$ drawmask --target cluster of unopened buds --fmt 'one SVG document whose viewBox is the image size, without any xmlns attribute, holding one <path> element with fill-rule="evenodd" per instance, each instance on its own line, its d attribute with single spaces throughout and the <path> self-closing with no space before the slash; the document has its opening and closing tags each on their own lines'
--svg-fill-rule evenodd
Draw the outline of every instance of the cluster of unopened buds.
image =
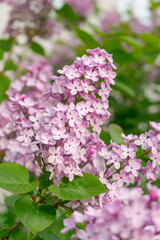
<svg viewBox="0 0 160 240">
<path fill-rule="evenodd" d="M 160 123 L 151 122 L 150 124 L 153 129 L 139 136 L 134 135 L 122 136 L 124 143 L 120 145 L 111 141 L 107 147 L 100 138 L 101 126 L 110 115 L 108 111 L 108 99 L 111 89 L 110 85 L 115 84 L 114 79 L 116 75 L 113 69 L 117 69 L 113 63 L 112 55 L 98 48 L 93 50 L 87 50 L 87 54 L 78 59 L 70 66 L 66 66 L 61 70 L 58 71 L 60 75 L 51 77 L 52 73 L 52 69 L 50 65 L 43 60 L 33 66 L 28 68 L 29 72 L 20 79 L 13 82 L 7 93 L 10 100 L 4 101 L 0 108 L 0 112 L 2 120 L 0 127 L 0 150 L 5 154 L 0 154 L 4 161 L 10 161 L 24 165 L 32 172 L 38 175 L 44 170 L 51 172 L 50 176 L 53 180 L 55 184 L 59 185 L 61 178 L 68 177 L 71 182 L 75 175 L 82 176 L 83 172 L 88 172 L 96 175 L 107 188 L 108 192 L 93 198 L 76 202 L 75 206 L 82 205 L 84 210 L 84 214 L 76 212 L 73 213 L 72 218 L 64 221 L 65 228 L 63 232 L 73 229 L 77 232 L 72 238 L 101 240 L 106 235 L 105 239 L 127 239 L 144 239 L 160 239 L 160 230 L 158 224 L 160 220 L 160 194 L 159 190 L 150 184 L 156 180 L 158 176 L 160 160 Z M 143 195 L 142 182 L 146 181 L 149 193 L 148 195 Z M 76 224 L 83 221 L 85 230 L 79 229 Z"/>
</svg>

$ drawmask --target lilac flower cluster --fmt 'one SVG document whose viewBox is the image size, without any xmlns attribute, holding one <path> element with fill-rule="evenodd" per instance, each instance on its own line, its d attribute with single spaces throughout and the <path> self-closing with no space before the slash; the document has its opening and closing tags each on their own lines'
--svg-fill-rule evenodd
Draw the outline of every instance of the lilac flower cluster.
<svg viewBox="0 0 160 240">
<path fill-rule="evenodd" d="M 152 31 L 153 29 L 153 23 L 152 26 L 149 26 L 145 25 L 138 20 L 139 19 L 133 18 L 131 22 L 130 23 L 130 27 L 133 32 L 137 34 L 146 33 L 148 33 Z"/>
<path fill-rule="evenodd" d="M 12 101 L 7 100 L 3 101 L 0 107 L 0 143 L 0 156 L 1 160 L 5 161 L 9 161 L 26 166 L 30 172 L 33 172 L 37 175 L 39 175 L 41 171 L 37 162 L 35 159 L 34 153 L 37 151 L 37 146 L 29 144 L 29 135 L 31 134 L 31 130 L 27 132 L 30 122 L 26 118 L 23 111 L 23 106 L 24 101 L 28 108 L 32 106 L 32 101 L 38 101 L 39 106 L 43 104 L 42 93 L 49 88 L 50 84 L 48 80 L 52 74 L 52 67 L 44 59 L 40 59 L 38 62 L 28 67 L 28 73 L 19 79 L 11 83 L 11 86 L 7 93 L 9 97 Z M 24 142 L 20 142 L 16 140 L 17 132 L 22 129 L 23 129 L 25 133 L 24 137 L 26 141 Z M 20 101 L 22 105 L 17 112 L 17 101 Z M 30 97 L 31 98 L 27 98 L 26 92 Z"/>
<path fill-rule="evenodd" d="M 94 0 L 87 0 L 84 2 L 85 1 L 73 0 L 65 0 L 65 2 L 70 5 L 71 5 L 72 8 L 82 17 L 86 17 L 88 13 L 92 8 L 94 3 Z"/>
<path fill-rule="evenodd" d="M 94 160 L 94 168 L 90 169 L 90 172 L 97 175 L 107 188 L 108 192 L 92 199 L 81 201 L 81 205 L 85 211 L 83 215 L 77 212 L 74 212 L 71 219 L 64 220 L 64 224 L 65 228 L 61 231 L 64 233 L 69 230 L 74 229 L 76 232 L 72 239 L 78 238 L 82 240 L 92 239 L 101 240 L 105 235 L 106 239 L 127 239 L 139 239 L 160 239 L 160 230 L 159 226 L 160 218 L 160 192 L 157 188 L 152 186 L 150 182 L 154 182 L 158 178 L 160 161 L 160 123 L 150 122 L 150 126 L 154 129 L 140 135 L 140 137 L 131 134 L 126 137 L 123 133 L 122 136 L 125 144 L 119 145 L 111 141 L 109 146 L 104 145 L 102 148 L 97 151 L 95 150 L 92 156 L 96 159 L 95 155 L 97 155 L 97 162 Z M 142 184 L 145 180 L 147 188 L 148 186 L 149 195 L 143 195 Z M 76 224 L 84 221 L 85 227 L 85 231 L 78 228 Z"/>
<path fill-rule="evenodd" d="M 145 177 L 149 182 L 155 181 L 159 172 L 160 156 L 160 123 L 150 122 L 151 127 L 155 130 L 150 130 L 150 131 L 140 135 L 140 137 L 131 134 L 127 136 L 121 134 L 124 140 L 124 144 L 120 145 L 112 142 L 109 146 L 102 148 L 98 153 L 99 156 L 103 158 L 104 164 L 99 174 L 101 179 L 109 190 L 107 196 L 109 200 L 113 200 L 116 196 L 120 188 L 126 187 L 132 184 L 137 183 L 137 187 L 139 187 L 141 183 L 141 179 Z"/>
<path fill-rule="evenodd" d="M 29 68 L 29 73 L 23 76 L 20 81 L 13 82 L 8 93 L 11 102 L 4 102 L 3 107 L 8 106 L 10 113 L 7 115 L 12 115 L 11 119 L 6 119 L 7 127 L 7 135 L 2 131 L 6 142 L 4 149 L 13 144 L 8 144 L 8 141 L 13 141 L 16 146 L 27 146 L 26 148 L 32 149 L 31 153 L 23 151 L 32 163 L 37 162 L 41 167 L 45 168 L 52 173 L 55 183 L 59 183 L 60 179 L 65 176 L 71 181 L 75 175 L 82 176 L 83 167 L 89 163 L 93 166 L 93 155 L 95 148 L 99 149 L 104 143 L 99 139 L 100 127 L 103 123 L 110 115 L 108 111 L 108 97 L 111 90 L 110 84 L 114 84 L 113 78 L 117 75 L 111 70 L 116 68 L 113 63 L 112 56 L 105 51 L 98 49 L 87 51 L 90 56 L 84 55 L 78 59 L 70 66 L 66 66 L 61 70 L 59 70 L 60 76 L 52 76 L 53 83 L 46 90 L 46 81 L 50 72 L 50 66 L 43 64 Z M 7 151 L 4 160 L 11 160 L 23 164 L 27 164 L 27 161 L 19 157 L 17 159 L 17 153 L 13 152 L 14 157 L 10 158 L 12 151 Z M 89 128 L 92 128 L 92 134 Z M 17 152 L 23 152 L 18 149 Z"/>
<path fill-rule="evenodd" d="M 120 26 L 120 15 L 118 13 L 114 12 L 107 12 L 101 22 L 101 31 L 105 33 L 109 32 L 112 28 L 116 28 L 116 29 L 118 28 L 119 30 Z"/>
<path fill-rule="evenodd" d="M 148 26 L 141 23 L 137 18 L 133 17 L 132 18 L 129 22 L 123 21 L 121 21 L 121 18 L 118 12 L 107 12 L 101 22 L 101 31 L 105 33 L 107 33 L 113 30 L 120 30 L 123 25 L 121 27 L 121 24 L 128 24 L 129 27 L 133 33 L 140 34 L 146 32 L 146 33 L 151 32 L 151 31 L 153 28 L 153 26 Z"/>
<path fill-rule="evenodd" d="M 7 26 L 6 31 L 9 35 L 14 36 L 18 33 L 27 34 L 27 36 L 32 37 L 36 35 L 37 35 L 43 38 L 50 38 L 57 28 L 57 25 L 51 16 L 51 13 L 53 9 L 52 1 L 50 0 L 38 0 L 40 1 L 32 0 L 3 0 L 3 2 L 5 2 L 9 3 L 12 7 L 12 9 L 10 13 L 10 18 Z"/>
<path fill-rule="evenodd" d="M 148 185 L 149 194 L 143 196 L 141 189 L 135 188 L 130 189 L 128 188 L 122 189 L 114 202 L 107 202 L 102 206 L 98 208 L 94 208 L 89 205 L 83 214 L 76 211 L 72 214 L 72 219 L 64 219 L 64 224 L 65 228 L 60 232 L 64 233 L 72 229 L 77 233 L 72 236 L 72 240 L 76 239 L 85 240 L 91 239 L 96 240 L 137 240 L 159 240 L 160 238 L 160 191 L 156 186 Z M 78 228 L 78 223 L 83 223 L 85 228 Z"/>
</svg>

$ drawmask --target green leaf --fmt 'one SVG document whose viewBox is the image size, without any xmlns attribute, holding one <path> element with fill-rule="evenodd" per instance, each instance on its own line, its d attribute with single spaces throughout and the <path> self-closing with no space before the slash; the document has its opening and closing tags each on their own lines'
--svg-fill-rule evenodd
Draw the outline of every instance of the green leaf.
<svg viewBox="0 0 160 240">
<path fill-rule="evenodd" d="M 121 36 L 120 35 L 119 40 L 128 44 L 131 46 L 136 47 L 142 47 L 143 46 L 141 42 L 138 40 L 132 37 L 128 36 Z"/>
<path fill-rule="evenodd" d="M 31 184 L 29 181 L 29 174 L 26 168 L 20 165 L 12 163 L 3 163 L 1 164 L 0 165 L 0 188 L 2 188 L 10 192 L 15 193 L 25 193 L 29 192 L 33 190 L 38 186 L 39 182 L 40 181 L 33 181 Z"/>
<path fill-rule="evenodd" d="M 0 60 L 4 59 L 3 58 L 4 53 L 2 49 L 0 49 Z"/>
<path fill-rule="evenodd" d="M 13 40 L 13 38 L 8 38 L 10 39 L 0 39 L 0 47 L 2 50 L 7 52 L 10 51 L 10 50 L 12 46 Z"/>
<path fill-rule="evenodd" d="M 10 60 L 6 62 L 4 66 L 4 71 L 15 70 L 17 69 L 17 65 L 11 60 Z"/>
<path fill-rule="evenodd" d="M 75 11 L 74 11 L 70 5 L 66 4 L 61 8 L 62 9 L 56 10 L 56 12 L 60 17 L 64 18 L 70 22 L 74 23 L 74 24 L 79 21 L 79 17 Z"/>
<path fill-rule="evenodd" d="M 68 232 L 64 234 L 63 235 L 60 231 L 64 228 L 63 221 L 65 218 L 65 217 L 61 215 L 59 218 L 57 218 L 53 224 L 43 232 L 44 239 L 47 240 L 71 240 L 71 236 L 75 233 L 74 232 L 73 230 Z"/>
<path fill-rule="evenodd" d="M 1 228 L 5 226 L 6 218 L 7 217 L 1 214 L 0 217 L 0 226 Z"/>
<path fill-rule="evenodd" d="M 88 33 L 81 29 L 77 27 L 72 27 L 72 28 L 81 41 L 85 43 L 89 48 L 95 48 L 99 46 L 98 42 Z"/>
<path fill-rule="evenodd" d="M 114 30 L 108 33 L 104 33 L 102 32 L 98 29 L 94 29 L 95 32 L 103 37 L 109 38 L 108 37 L 121 35 L 122 31 L 118 30 Z"/>
<path fill-rule="evenodd" d="M 47 240 L 66 240 L 66 239 L 61 233 L 60 235 L 60 231 L 57 237 L 57 234 L 54 232 L 45 232 L 44 235 L 44 239 Z"/>
<path fill-rule="evenodd" d="M 42 238 L 38 235 L 32 237 L 28 240 L 44 240 L 44 238 Z"/>
<path fill-rule="evenodd" d="M 155 35 L 151 33 L 143 33 L 139 36 L 141 36 L 141 39 L 147 44 L 156 46 L 154 45 L 160 45 L 160 38 Z"/>
<path fill-rule="evenodd" d="M 152 185 L 155 185 L 160 188 L 160 180 L 159 177 L 156 181 L 152 182 Z"/>
<path fill-rule="evenodd" d="M 8 236 L 9 232 L 9 228 L 0 228 L 0 238 L 4 238 Z"/>
<path fill-rule="evenodd" d="M 113 123 L 109 125 L 109 132 L 112 140 L 118 144 L 123 144 L 124 142 L 123 137 L 122 139 L 121 134 L 123 133 L 123 129 L 118 125 Z"/>
<path fill-rule="evenodd" d="M 16 213 L 21 222 L 33 233 L 35 234 L 36 233 L 42 231 L 51 225 L 54 221 L 56 216 L 56 212 L 54 207 L 51 205 L 39 205 L 37 204 L 29 198 L 27 197 L 23 198 L 22 198 L 17 201 L 15 207 Z"/>
<path fill-rule="evenodd" d="M 130 63 L 134 61 L 134 58 L 132 53 L 129 53 L 122 49 L 114 48 L 116 49 L 112 49 L 112 55 L 113 53 L 115 63 L 117 63 L 121 65 L 125 65 Z M 106 47 L 105 49 L 107 50 Z"/>
<path fill-rule="evenodd" d="M 38 179 L 40 183 L 39 187 L 41 190 L 46 189 L 52 184 L 52 182 L 49 178 L 49 177 L 51 173 L 50 172 L 46 172 L 42 174 Z"/>
<path fill-rule="evenodd" d="M 114 89 L 117 89 L 123 92 L 129 96 L 129 97 L 134 98 L 135 98 L 135 93 L 132 88 L 125 83 L 124 82 L 116 81 L 116 86 L 115 84 Z"/>
<path fill-rule="evenodd" d="M 111 137 L 110 139 L 110 137 L 109 133 L 105 131 L 102 129 L 101 128 L 100 139 L 103 140 L 106 145 L 109 145 Z"/>
<path fill-rule="evenodd" d="M 45 52 L 43 47 L 38 43 L 36 42 L 32 42 L 31 47 L 32 51 L 40 55 L 45 56 Z"/>
<path fill-rule="evenodd" d="M 4 100 L 6 99 L 6 94 L 5 93 L 8 88 L 9 88 L 11 81 L 6 75 L 2 74 L 0 74 L 0 103 Z"/>
<path fill-rule="evenodd" d="M 150 10 L 153 11 L 157 8 L 159 8 L 160 4 L 160 2 L 159 1 L 151 0 L 150 1 Z"/>
<path fill-rule="evenodd" d="M 22 196 L 23 195 L 13 195 L 9 196 L 5 198 L 5 202 L 7 206 L 12 207 L 14 208 L 15 206 L 16 201 L 20 199 Z"/>
<path fill-rule="evenodd" d="M 140 173 L 141 180 L 140 181 L 140 187 L 143 191 L 143 194 L 148 194 L 147 183 L 148 181 L 144 175 Z"/>
<path fill-rule="evenodd" d="M 6 75 L 2 74 L 0 74 L 0 86 L 3 86 L 5 89 L 6 90 L 9 88 L 11 81 Z"/>
<path fill-rule="evenodd" d="M 74 201 L 84 199 L 91 198 L 91 197 L 99 195 L 99 194 L 107 192 L 106 188 L 105 187 L 95 175 L 88 173 L 83 173 L 83 177 L 74 177 L 73 181 L 69 182 L 66 178 L 62 179 L 62 182 L 58 188 L 56 185 L 51 185 L 49 188 L 49 190 L 61 199 L 66 200 L 70 200 Z"/>
</svg>

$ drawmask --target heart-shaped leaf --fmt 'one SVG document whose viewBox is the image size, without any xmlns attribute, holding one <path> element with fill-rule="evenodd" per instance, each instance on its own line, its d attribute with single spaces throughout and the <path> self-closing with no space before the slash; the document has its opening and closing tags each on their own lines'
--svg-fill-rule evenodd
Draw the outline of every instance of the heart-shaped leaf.
<svg viewBox="0 0 160 240">
<path fill-rule="evenodd" d="M 20 165 L 12 163 L 2 163 L 4 164 L 0 164 L 0 188 L 2 188 L 10 192 L 15 193 L 25 193 L 29 192 L 33 190 L 38 186 L 39 182 L 37 180 L 30 183 L 29 178 L 29 174 L 26 168 Z"/>
<path fill-rule="evenodd" d="M 107 190 L 105 187 L 95 175 L 89 173 L 85 173 L 84 172 L 83 177 L 78 177 L 76 176 L 70 183 L 68 180 L 61 183 L 59 187 L 58 187 L 55 185 L 51 185 L 49 188 L 50 191 L 60 198 L 64 200 L 78 200 L 85 199 L 107 192 Z"/>
<path fill-rule="evenodd" d="M 36 233 L 42 231 L 51 225 L 54 221 L 56 216 L 56 212 L 54 207 L 51 205 L 39 205 L 37 204 L 28 197 L 25 197 L 20 199 L 16 202 L 15 207 L 16 213 L 21 222 L 33 233 L 35 234 Z"/>
</svg>

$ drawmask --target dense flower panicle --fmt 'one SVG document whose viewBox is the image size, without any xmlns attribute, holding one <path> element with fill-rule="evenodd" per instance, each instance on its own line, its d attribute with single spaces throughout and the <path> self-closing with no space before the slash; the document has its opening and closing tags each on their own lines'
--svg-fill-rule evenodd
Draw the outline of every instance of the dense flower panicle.
<svg viewBox="0 0 160 240">
<path fill-rule="evenodd" d="M 73 8 L 80 16 L 85 17 L 87 16 L 88 12 L 92 9 L 94 2 L 94 0 L 87 0 L 84 2 L 85 1 L 73 0 L 65 0 L 65 2 L 73 7 Z"/>
<path fill-rule="evenodd" d="M 20 78 L 20 80 L 18 79 L 11 83 L 11 85 L 8 91 L 7 92 L 8 95 L 14 104 L 20 100 L 24 101 L 27 96 L 27 95 L 34 100 L 36 100 L 40 101 L 41 97 L 43 94 L 43 92 L 47 91 L 50 86 L 49 81 L 53 71 L 52 67 L 47 61 L 42 58 L 43 59 L 40 59 L 30 66 L 27 67 L 28 73 Z"/>
<path fill-rule="evenodd" d="M 101 147 L 98 151 L 94 151 L 93 155 L 98 153 L 99 157 L 103 163 L 99 169 L 99 163 L 95 162 L 95 168 L 90 171 L 98 176 L 108 190 L 108 193 L 100 195 L 99 197 L 88 200 L 88 204 L 93 207 L 86 207 L 86 203 L 84 206 L 84 214 L 81 214 L 80 221 L 76 220 L 79 213 L 74 212 L 71 219 L 64 220 L 64 224 L 65 228 L 61 231 L 64 233 L 72 229 L 76 231 L 76 234 L 72 236 L 72 240 L 78 238 L 82 240 L 92 239 L 99 240 L 103 239 L 105 235 L 105 240 L 116 239 L 134 239 L 149 239 L 156 240 L 160 239 L 160 230 L 159 226 L 160 218 L 160 190 L 151 184 L 151 182 L 155 181 L 159 173 L 160 155 L 160 134 L 159 123 L 149 122 L 153 129 L 139 136 L 131 135 L 126 136 L 122 134 L 124 145 L 119 145 L 111 141 L 110 145 Z M 143 181 L 146 177 L 148 195 L 143 195 L 141 180 Z M 81 230 L 75 225 L 79 222 L 83 222 L 85 226 L 85 230 Z M 135 185 L 131 188 L 127 188 L 131 184 Z"/>
<path fill-rule="evenodd" d="M 26 34 L 29 38 L 37 35 L 43 38 L 50 38 L 55 31 L 57 31 L 57 25 L 51 16 L 51 12 L 53 9 L 52 1 L 48 0 L 37 0 L 39 1 L 33 0 L 5 0 L 2 2 L 6 2 L 12 6 L 12 9 L 11 9 L 9 21 L 7 27 L 5 31 L 11 35 L 12 36 L 14 36 L 18 33 Z"/>
<path fill-rule="evenodd" d="M 104 15 L 106 16 L 102 19 L 101 26 L 101 31 L 105 33 L 106 31 L 106 33 L 112 30 L 112 27 L 114 30 L 114 28 L 118 29 L 116 28 L 120 28 L 120 15 L 116 12 L 108 12 Z"/>
<path fill-rule="evenodd" d="M 105 33 L 115 30 L 120 30 L 122 26 L 120 25 L 125 23 L 127 28 L 129 25 L 130 30 L 134 33 L 138 34 L 151 32 L 151 29 L 153 29 L 153 22 L 150 26 L 142 24 L 137 18 L 133 17 L 129 20 L 129 22 L 120 20 L 122 19 L 118 12 L 114 11 L 115 12 L 106 12 L 105 16 L 104 17 L 101 22 L 101 31 Z"/>
<path fill-rule="evenodd" d="M 149 194 L 144 196 L 138 189 L 124 189 L 119 193 L 119 197 L 113 202 L 108 202 L 101 207 L 97 208 L 90 207 L 89 205 L 83 214 L 76 211 L 73 212 L 71 219 L 65 219 L 64 224 L 65 228 L 60 232 L 64 233 L 70 230 L 75 230 L 76 234 L 72 235 L 72 240 L 76 239 L 85 240 L 89 239 L 100 240 L 104 239 L 107 240 L 116 240 L 120 239 L 125 240 L 130 239 L 135 240 L 139 240 L 143 239 L 148 240 L 156 240 L 160 239 L 160 225 L 159 227 L 160 217 L 159 215 L 160 211 L 160 191 L 158 188 L 151 186 L 148 186 Z M 84 223 L 85 230 L 79 229 L 77 223 Z M 157 197 L 151 198 L 153 194 Z"/>
<path fill-rule="evenodd" d="M 81 58 L 79 58 L 70 66 L 66 66 L 61 70 L 57 71 L 62 75 L 52 77 L 53 84 L 47 82 L 51 75 L 51 67 L 43 60 L 36 64 L 28 68 L 29 72 L 25 75 L 11 84 L 11 88 L 7 92 L 11 101 L 6 103 L 8 110 L 13 117 L 7 120 L 4 135 L 8 134 L 9 136 L 6 142 L 6 150 L 9 141 L 17 141 L 17 145 L 25 147 L 24 154 L 28 153 L 34 156 L 31 162 L 37 164 L 37 159 L 41 158 L 47 170 L 51 172 L 57 185 L 63 176 L 69 177 L 70 182 L 76 174 L 82 177 L 83 167 L 89 163 L 93 166 L 97 158 L 96 154 L 91 154 L 90 145 L 94 145 L 94 149 L 99 149 L 103 144 L 99 137 L 100 127 L 103 123 L 110 115 L 108 111 L 108 97 L 111 90 L 110 85 L 115 83 L 113 79 L 116 75 L 111 69 L 116 67 L 113 64 L 112 56 L 104 51 L 98 48 L 94 50 L 88 50 L 89 56 L 85 55 Z M 13 152 L 15 162 L 20 162 L 21 157 Z M 101 94 L 100 88 L 103 83 L 103 94 Z M 21 164 L 27 164 L 25 157 Z M 12 154 L 10 150 L 5 151 L 10 155 Z M 9 160 L 5 155 L 4 160 Z M 31 147 L 35 149 L 33 153 Z M 89 129 L 92 128 L 93 134 Z"/>
<path fill-rule="evenodd" d="M 40 169 L 36 160 L 35 162 L 35 154 L 38 150 L 38 146 L 30 144 L 34 134 L 34 129 L 38 129 L 38 119 L 40 119 L 39 113 L 37 113 L 33 116 L 27 117 L 25 114 L 30 111 L 32 112 L 33 107 L 35 107 L 38 101 L 39 108 L 43 106 L 44 107 L 43 95 L 43 91 L 47 91 L 50 86 L 49 79 L 52 74 L 52 68 L 48 62 L 44 59 L 40 59 L 35 63 L 31 66 L 28 67 L 28 72 L 26 75 L 22 76 L 20 80 L 17 80 L 11 83 L 11 85 L 7 93 L 11 101 L 5 100 L 0 106 L 1 111 L 0 132 L 1 143 L 0 144 L 0 149 L 5 151 L 4 161 L 11 161 L 19 164 L 24 165 L 32 172 L 39 176 Z M 18 138 L 18 140 L 15 139 Z"/>
<path fill-rule="evenodd" d="M 151 31 L 153 28 L 153 26 L 150 26 L 142 24 L 138 19 L 134 18 L 133 18 L 130 24 L 130 26 L 131 30 L 137 34 L 146 33 L 152 32 Z"/>
</svg>

